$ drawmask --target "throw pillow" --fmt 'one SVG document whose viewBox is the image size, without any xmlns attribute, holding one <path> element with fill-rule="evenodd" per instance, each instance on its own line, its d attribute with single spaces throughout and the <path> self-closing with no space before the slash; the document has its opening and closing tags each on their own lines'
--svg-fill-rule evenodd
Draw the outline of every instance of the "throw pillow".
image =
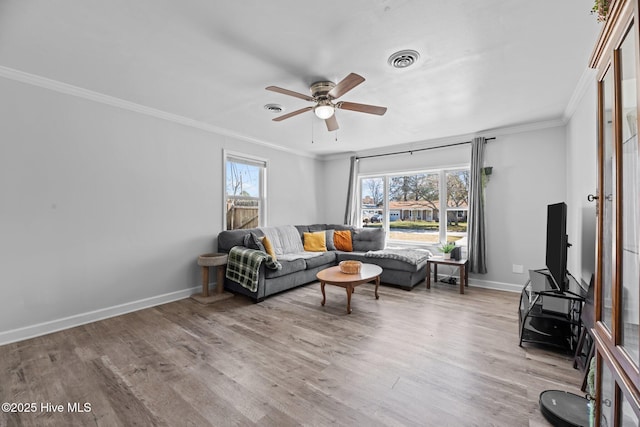
<svg viewBox="0 0 640 427">
<path fill-rule="evenodd" d="M 244 246 L 251 249 L 259 250 L 265 252 L 266 252 L 265 248 L 260 239 L 254 232 L 250 232 L 249 234 L 245 235 L 244 240 Z"/>
<path fill-rule="evenodd" d="M 310 252 L 327 252 L 325 232 L 321 231 L 319 232 L 304 232 L 303 236 L 304 238 L 304 250 Z"/>
<path fill-rule="evenodd" d="M 334 242 L 334 231 L 336 230 L 330 229 L 329 229 L 325 231 L 326 236 L 325 241 L 326 239 L 326 246 L 328 251 L 332 251 L 336 250 L 336 248 Z"/>
<path fill-rule="evenodd" d="M 275 251 L 272 244 L 269 239 L 265 236 L 261 238 L 261 241 L 265 249 L 266 253 L 270 255 L 273 259 L 275 261 L 277 260 L 276 256 Z"/>
<path fill-rule="evenodd" d="M 353 243 L 353 250 L 361 252 L 380 250 L 384 249 L 385 245 L 385 234 L 383 228 L 367 228 L 363 229 L 357 229 L 354 231 L 352 239 Z"/>
<path fill-rule="evenodd" d="M 334 235 L 334 243 L 337 250 L 349 252 L 353 252 L 353 247 L 351 234 L 351 230 L 335 230 Z"/>
</svg>

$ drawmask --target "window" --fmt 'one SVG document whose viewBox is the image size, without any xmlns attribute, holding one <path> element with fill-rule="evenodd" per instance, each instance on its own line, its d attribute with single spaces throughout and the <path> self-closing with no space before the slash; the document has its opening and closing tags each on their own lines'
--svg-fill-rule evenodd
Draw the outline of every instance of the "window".
<svg viewBox="0 0 640 427">
<path fill-rule="evenodd" d="M 447 192 L 446 204 L 447 214 L 447 228 L 446 233 L 448 241 L 453 240 L 459 241 L 462 240 L 459 244 L 466 245 L 469 195 L 469 183 L 470 173 L 468 169 L 463 170 L 445 171 Z"/>
<path fill-rule="evenodd" d="M 361 203 L 360 207 L 361 213 L 361 222 L 366 226 L 381 226 L 384 218 L 384 179 L 381 177 L 372 177 L 368 178 L 362 179 L 360 183 L 361 189 Z"/>
<path fill-rule="evenodd" d="M 224 179 L 225 183 L 224 202 L 224 221 L 226 230 L 253 228 L 266 225 L 266 175 L 267 161 L 247 156 L 224 152 Z"/>
<path fill-rule="evenodd" d="M 390 215 L 389 234 L 389 239 L 396 240 L 413 241 L 435 243 L 439 243 L 439 228 L 438 224 L 439 216 L 439 173 L 429 173 L 389 176 L 388 207 Z"/>
<path fill-rule="evenodd" d="M 381 227 L 386 230 L 390 241 L 433 245 L 446 241 L 454 241 L 459 245 L 465 246 L 467 239 L 468 196 L 469 188 L 469 169 L 434 170 L 377 176 L 361 176 L 359 181 L 360 189 L 360 213 L 361 227 Z"/>
</svg>

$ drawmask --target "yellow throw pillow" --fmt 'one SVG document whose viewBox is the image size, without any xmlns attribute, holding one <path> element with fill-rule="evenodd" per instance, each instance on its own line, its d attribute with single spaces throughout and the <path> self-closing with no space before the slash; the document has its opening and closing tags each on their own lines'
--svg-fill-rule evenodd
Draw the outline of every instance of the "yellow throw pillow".
<svg viewBox="0 0 640 427">
<path fill-rule="evenodd" d="M 326 235 L 324 231 L 318 232 L 303 232 L 304 244 L 304 250 L 311 252 L 327 252 L 326 241 Z"/>
<path fill-rule="evenodd" d="M 351 230 L 335 230 L 334 235 L 334 242 L 336 249 L 342 251 L 349 252 L 353 251 L 353 247 L 351 234 Z"/>
<path fill-rule="evenodd" d="M 275 261 L 277 260 L 274 248 L 269 239 L 265 236 L 261 238 L 262 243 L 265 248 L 266 253 L 270 255 L 273 259 Z"/>
</svg>

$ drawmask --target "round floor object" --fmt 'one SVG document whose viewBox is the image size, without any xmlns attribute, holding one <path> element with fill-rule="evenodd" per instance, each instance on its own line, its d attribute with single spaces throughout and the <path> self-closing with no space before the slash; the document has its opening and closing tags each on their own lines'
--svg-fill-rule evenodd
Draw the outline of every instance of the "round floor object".
<svg viewBox="0 0 640 427">
<path fill-rule="evenodd" d="M 589 400 L 584 397 L 568 392 L 556 390 L 547 390 L 540 393 L 539 402 L 541 411 L 544 416 L 553 426 L 560 427 L 589 427 Z"/>
</svg>

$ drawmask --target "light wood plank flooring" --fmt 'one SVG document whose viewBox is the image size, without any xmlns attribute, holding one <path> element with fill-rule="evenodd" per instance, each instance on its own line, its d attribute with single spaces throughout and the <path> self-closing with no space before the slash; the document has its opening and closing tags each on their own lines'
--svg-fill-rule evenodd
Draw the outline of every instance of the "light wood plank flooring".
<svg viewBox="0 0 640 427">
<path fill-rule="evenodd" d="M 353 313 L 347 316 L 345 289 L 327 285 L 327 304 L 322 308 L 319 283 L 313 283 L 254 304 L 240 296 L 208 307 L 187 299 L 13 344 L 0 347 L 0 402 L 36 402 L 37 413 L 0 413 L 0 426 L 296 426 L 548 426 L 537 407 L 539 392 L 554 388 L 580 394 L 581 374 L 572 368 L 571 357 L 540 348 L 518 346 L 517 308 L 519 295 L 471 287 L 461 296 L 455 286 L 437 283 L 428 292 L 422 284 L 410 292 L 381 285 L 379 301 L 373 298 L 373 285 L 358 286 L 352 300 Z M 90 403 L 91 411 L 69 413 L 68 402 Z M 64 405 L 64 412 L 41 412 L 40 404 L 48 402 Z"/>
</svg>

